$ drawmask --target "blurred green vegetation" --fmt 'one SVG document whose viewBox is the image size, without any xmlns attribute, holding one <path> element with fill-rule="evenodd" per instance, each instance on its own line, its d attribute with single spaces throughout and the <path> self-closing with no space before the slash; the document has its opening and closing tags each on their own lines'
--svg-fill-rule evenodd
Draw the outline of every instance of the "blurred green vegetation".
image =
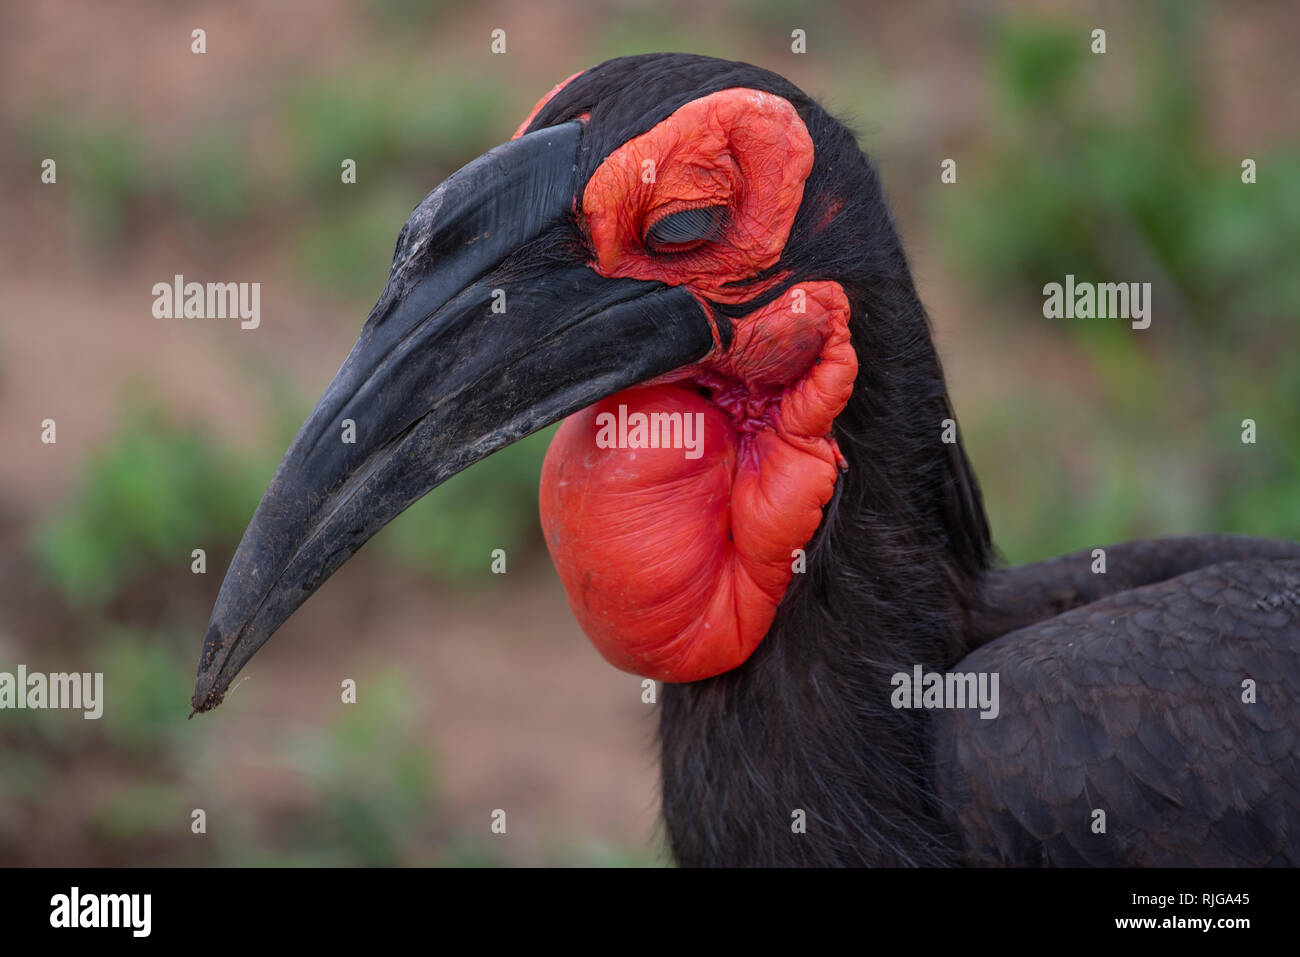
<svg viewBox="0 0 1300 957">
<path fill-rule="evenodd" d="M 277 132 L 284 151 L 267 149 L 247 121 L 218 115 L 181 143 L 151 135 L 125 117 L 85 116 L 74 106 L 55 102 L 32 112 L 20 126 L 19 145 L 31 164 L 48 155 L 62 156 L 59 176 L 70 188 L 73 227 L 106 252 L 158 219 L 174 222 L 205 248 L 233 252 L 247 231 L 277 234 L 287 225 L 303 281 L 372 298 L 381 290 L 396 236 L 411 209 L 440 179 L 501 140 L 517 105 L 502 74 L 492 70 L 426 72 L 415 86 L 405 66 L 378 59 L 364 62 L 346 76 L 285 80 L 270 95 L 277 105 Z M 342 160 L 356 161 L 356 183 L 342 186 Z"/>
<path fill-rule="evenodd" d="M 950 221 L 952 254 L 968 266 L 972 277 L 994 292 L 1041 291 L 1044 276 L 1061 281 L 1067 272 L 1080 279 L 1144 277 L 1155 282 L 1165 318 L 1194 324 L 1197 342 L 1236 339 L 1244 326 L 1254 335 L 1288 330 L 1300 308 L 1300 275 L 1294 267 L 1295 250 L 1300 248 L 1300 153 L 1250 154 L 1258 163 L 1264 185 L 1248 186 L 1241 182 L 1241 156 L 1226 155 L 1208 146 L 1193 46 L 1184 22 L 1192 7 L 1175 4 L 1161 20 L 1167 43 L 1147 58 L 1130 114 L 1089 94 L 1090 71 L 1104 69 L 1079 41 L 1079 28 L 1017 21 L 999 32 L 994 50 L 1000 131 L 976 167 L 982 173 Z M 1086 335 L 1088 323 L 1067 327 Z"/>
<path fill-rule="evenodd" d="M 1147 33 L 1163 41 L 1144 53 L 1131 102 L 1095 95 L 1108 61 L 1089 52 L 1086 30 L 1074 21 L 1011 18 L 993 33 L 990 64 L 998 132 L 963 162 L 962 189 L 937 192 L 933 205 L 952 259 L 994 305 L 994 335 L 1010 339 L 1021 324 L 1040 321 L 1071 341 L 1060 346 L 1084 363 L 1090 391 L 1076 399 L 1048 381 L 1024 384 L 1037 393 L 1032 404 L 1019 395 L 999 406 L 962 410 L 968 446 L 982 478 L 998 543 L 1013 563 L 1135 536 L 1212 530 L 1300 538 L 1300 355 L 1285 346 L 1300 314 L 1300 273 L 1293 264 L 1300 245 L 1300 155 L 1294 144 L 1282 151 L 1247 151 L 1259 166 L 1259 183 L 1243 184 L 1240 157 L 1210 146 L 1197 58 L 1198 6 L 1167 3 L 1147 8 Z M 1152 282 L 1152 327 L 1139 333 L 1122 320 L 1040 320 L 1044 284 L 1064 281 L 1068 273 L 1080 281 Z M 1258 444 L 1241 443 L 1241 422 L 1248 417 L 1259 423 Z"/>
<path fill-rule="evenodd" d="M 158 196 L 158 189 L 148 175 L 142 140 L 133 124 L 99 122 L 76 115 L 56 104 L 34 112 L 20 131 L 16 142 L 27 149 L 26 162 L 34 163 L 51 154 L 60 158 L 59 179 L 70 187 L 72 218 L 82 232 L 105 248 L 137 222 Z"/>
<path fill-rule="evenodd" d="M 72 498 L 36 524 L 30 545 L 38 570 L 68 606 L 85 610 L 101 609 L 132 583 L 149 576 L 189 569 L 192 549 L 205 548 L 212 572 L 219 572 L 219 557 L 231 555 L 289 441 L 268 442 L 254 452 L 243 452 L 222 441 L 208 426 L 178 421 L 165 413 L 159 399 L 135 394 L 124 403 L 117 434 L 88 460 Z M 411 507 L 375 538 L 375 548 L 390 559 L 433 577 L 490 582 L 491 550 L 502 547 L 513 562 L 541 549 L 536 503 L 541 464 L 553 427 L 523 440 L 454 477 Z"/>
<path fill-rule="evenodd" d="M 388 671 L 359 680 L 358 703 L 341 708 L 333 722 L 322 730 L 301 731 L 285 743 L 296 771 L 306 776 L 319 799 L 286 821 L 269 841 L 257 843 L 271 850 L 253 852 L 258 864 L 370 865 L 430 864 L 429 854 L 438 846 L 430 824 L 438 815 L 433 762 L 412 708 L 413 690 L 400 673 Z"/>
<path fill-rule="evenodd" d="M 449 833 L 440 819 L 433 759 L 418 720 L 417 697 L 404 676 L 391 671 L 361 677 L 357 704 L 340 707 L 337 718 L 323 725 L 305 726 L 276 740 L 274 750 L 281 758 L 276 773 L 303 781 L 313 797 L 307 803 L 288 795 L 279 802 L 271 832 L 236 806 L 220 803 L 234 798 L 222 784 L 229 770 L 192 754 L 194 726 L 186 723 L 179 699 L 192 677 L 192 648 L 178 636 L 114 625 L 105 631 L 86 666 L 103 673 L 103 715 L 87 723 L 78 712 L 16 711 L 0 730 L 6 772 L 0 776 L 0 799 L 10 816 L 16 807 L 40 808 L 70 780 L 98 793 L 87 817 L 65 822 L 63 835 L 133 858 L 160 864 L 285 865 L 292 866 L 500 864 L 487 839 Z M 207 814 L 207 833 L 177 844 L 177 833 L 189 834 L 191 809 L 199 805 Z M 14 861 L 16 853 L 4 845 L 17 837 L 4 826 L 0 819 L 0 861 Z M 615 853 L 605 847 L 584 851 L 599 864 Z"/>
<path fill-rule="evenodd" d="M 305 282 L 360 303 L 373 299 L 384 286 L 397 233 L 418 201 L 447 174 L 501 140 L 512 101 L 499 73 L 484 70 L 471 76 L 443 73 L 427 78 L 427 84 L 413 85 L 399 65 L 368 65 L 363 71 L 334 79 L 314 78 L 282 92 L 285 131 L 293 162 L 263 177 L 285 215 L 297 224 L 293 260 Z M 338 201 L 343 159 L 356 161 L 356 183 L 342 202 Z"/>
<path fill-rule="evenodd" d="M 552 426 L 500 451 L 460 474 L 413 505 L 374 540 L 407 567 L 418 569 L 432 576 L 461 580 L 482 579 L 485 585 L 498 576 L 490 575 L 491 551 L 502 548 L 511 564 L 541 551 L 542 542 L 538 517 L 538 491 L 542 461 L 557 426 Z"/>
<path fill-rule="evenodd" d="M 37 565 L 57 590 L 63 601 L 74 607 L 96 607 L 108 601 L 132 581 L 149 571 L 188 565 L 191 549 L 202 547 L 210 551 L 232 548 L 266 484 L 265 474 L 219 445 L 205 429 L 173 421 L 155 401 L 134 397 L 125 406 L 116 437 L 88 461 L 73 499 L 37 524 L 32 545 Z"/>
<path fill-rule="evenodd" d="M 189 808 L 185 777 L 221 771 L 197 764 L 186 755 L 185 694 L 193 679 L 194 624 L 208 613 L 192 596 L 184 621 L 151 626 L 134 623 L 139 611 L 120 599 L 143 582 L 154 590 L 173 591 L 190 580 L 190 549 L 206 548 L 210 574 L 219 576 L 283 451 L 305 404 L 286 400 L 276 435 L 249 453 L 223 442 L 209 427 L 169 416 L 158 397 L 136 392 L 125 401 L 117 434 L 89 459 L 73 497 L 37 524 L 29 544 L 38 572 L 95 639 L 90 667 L 101 672 L 113 698 L 102 719 L 86 726 L 79 714 L 20 711 L 0 739 L 7 774 L 0 775 L 0 801 L 36 804 L 55 774 L 54 765 L 81 760 L 98 748 L 113 754 L 116 770 L 130 769 L 130 777 L 108 785 L 87 822 L 88 838 L 123 855 L 145 855 L 156 863 L 214 862 L 230 865 L 426 865 L 485 866 L 506 863 L 487 840 L 450 831 L 439 821 L 434 759 L 415 719 L 417 697 L 399 674 L 387 673 L 361 681 L 363 695 L 326 728 L 302 730 L 283 746 L 287 773 L 305 776 L 315 797 L 307 806 L 285 809 L 273 834 L 229 808 L 219 836 L 187 848 L 176 846 L 175 835 L 184 825 L 158 811 Z M 549 429 L 462 473 L 417 503 L 376 537 L 372 551 L 419 574 L 501 588 L 501 578 L 489 574 L 492 548 L 505 548 L 512 564 L 541 549 L 535 499 L 541 462 L 549 437 Z M 550 852 L 553 863 L 607 865 L 655 860 L 645 854 L 612 847 L 561 842 Z M 4 829 L 0 827 L 0 862 L 6 859 Z"/>
</svg>

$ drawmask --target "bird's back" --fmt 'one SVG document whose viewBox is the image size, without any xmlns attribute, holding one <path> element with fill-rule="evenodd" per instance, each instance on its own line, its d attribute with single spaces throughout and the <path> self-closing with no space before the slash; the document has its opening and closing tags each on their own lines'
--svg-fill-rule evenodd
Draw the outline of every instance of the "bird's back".
<svg viewBox="0 0 1300 957">
<path fill-rule="evenodd" d="M 1232 536 L 1203 536 L 1126 544 L 1108 549 L 1103 574 L 1092 551 L 991 574 L 969 653 L 952 672 L 998 674 L 998 716 L 991 720 L 970 709 L 936 711 L 932 727 L 935 790 L 963 844 L 965 860 L 973 864 L 1129 865 L 1262 865 L 1300 862 L 1300 545 Z M 1014 629 L 993 638 L 1000 624 Z"/>
</svg>

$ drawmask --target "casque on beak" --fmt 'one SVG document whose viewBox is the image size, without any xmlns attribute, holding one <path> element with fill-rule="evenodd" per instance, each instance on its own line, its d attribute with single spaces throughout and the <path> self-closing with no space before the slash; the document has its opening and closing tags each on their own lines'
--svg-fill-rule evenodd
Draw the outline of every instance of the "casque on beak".
<svg viewBox="0 0 1300 957">
<path fill-rule="evenodd" d="M 378 530 L 427 492 L 485 456 L 608 395 L 695 361 L 714 347 L 714 331 L 702 307 L 685 290 L 654 282 L 604 278 L 555 244 L 565 235 L 575 236 L 576 161 L 584 124 L 576 120 L 532 133 L 494 149 L 455 173 L 418 205 L 401 233 L 388 283 L 350 353 L 291 444 L 240 542 L 217 597 L 201 654 L 192 705 L 197 712 L 218 706 L 234 677 L 283 622 Z M 356 439 L 345 443 L 344 422 L 351 419 Z"/>
</svg>

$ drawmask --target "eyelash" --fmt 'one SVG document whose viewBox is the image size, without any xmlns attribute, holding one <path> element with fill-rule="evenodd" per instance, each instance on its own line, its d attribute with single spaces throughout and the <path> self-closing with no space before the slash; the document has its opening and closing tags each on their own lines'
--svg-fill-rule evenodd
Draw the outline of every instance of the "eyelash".
<svg viewBox="0 0 1300 957">
<path fill-rule="evenodd" d="M 725 233 L 728 211 L 726 206 L 711 206 L 709 207 L 691 207 L 669 213 L 657 219 L 646 228 L 642 242 L 647 251 L 656 256 L 670 257 L 691 252 L 719 239 Z M 676 243 L 668 243 L 656 242 L 652 237 L 653 231 L 667 220 L 687 214 L 698 214 L 703 212 L 712 221 L 708 223 L 689 223 L 686 228 L 698 227 L 704 230 L 706 234 L 696 238 Z"/>
<path fill-rule="evenodd" d="M 666 258 L 680 255 L 697 250 L 708 244 L 709 240 L 701 239 L 682 244 L 656 244 L 647 240 L 644 244 L 647 250 L 652 256 Z"/>
</svg>

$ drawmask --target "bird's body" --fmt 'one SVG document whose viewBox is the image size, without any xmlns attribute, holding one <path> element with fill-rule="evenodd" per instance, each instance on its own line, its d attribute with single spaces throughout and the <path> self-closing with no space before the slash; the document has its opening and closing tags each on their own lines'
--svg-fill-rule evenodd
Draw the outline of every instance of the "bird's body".
<svg viewBox="0 0 1300 957">
<path fill-rule="evenodd" d="M 1106 548 L 1107 573 L 1097 575 L 1093 549 L 1045 562 L 988 572 L 959 616 L 965 643 L 955 652 L 904 610 L 902 627 L 883 607 L 874 613 L 878 628 L 825 615 L 818 629 L 776 627 L 745 666 L 707 681 L 664 687 L 661 718 L 665 818 L 676 859 L 691 864 L 814 865 L 1230 866 L 1297 863 L 1296 827 L 1300 776 L 1294 709 L 1300 697 L 1300 545 L 1227 535 L 1140 541 Z M 895 710 L 878 691 L 913 661 L 940 672 L 1000 674 L 998 716 L 986 721 L 975 708 Z M 1245 680 L 1258 685 L 1255 704 L 1242 703 Z M 806 833 L 792 832 L 793 811 L 806 814 Z"/>
<path fill-rule="evenodd" d="M 207 711 L 269 634 L 376 530 L 431 487 L 507 443 L 567 415 L 542 470 L 542 526 L 575 615 L 601 653 L 620 668 L 660 679 L 664 822 L 675 859 L 691 865 L 1229 864 L 1300 863 L 1300 545 L 1218 536 L 1113 546 L 1098 569 L 1092 549 L 1048 563 L 998 570 L 978 484 L 959 440 L 931 333 L 877 177 L 849 131 L 785 79 L 754 67 L 694 56 L 654 55 L 613 60 L 570 78 L 544 97 L 511 142 L 458 172 L 419 206 L 399 239 L 389 284 L 344 366 L 289 450 L 228 571 L 206 638 L 193 704 Z M 703 438 L 684 455 L 669 442 L 612 444 L 603 424 L 636 415 L 701 424 Z M 899 675 L 968 674 L 987 707 L 899 691 Z M 334 434 L 344 415 L 356 419 L 362 442 L 340 448 Z M 512 305 L 484 320 L 497 292 Z"/>
<path fill-rule="evenodd" d="M 949 712 L 935 735 L 936 788 L 962 836 L 964 862 L 1112 866 L 1224 866 L 1300 864 L 1295 826 L 1300 805 L 1300 756 L 1293 712 L 1300 699 L 1300 549 L 1287 543 L 1195 540 L 1139 543 L 1133 559 L 1177 560 L 1179 551 L 1198 552 L 1210 563 L 1168 578 L 1105 596 L 991 641 L 965 658 L 958 668 L 1001 672 L 1005 720 L 992 729 L 972 729 L 969 712 Z M 1087 553 L 1074 559 L 1078 568 L 1093 564 Z M 1096 829 L 1104 810 L 1105 832 Z"/>
</svg>

